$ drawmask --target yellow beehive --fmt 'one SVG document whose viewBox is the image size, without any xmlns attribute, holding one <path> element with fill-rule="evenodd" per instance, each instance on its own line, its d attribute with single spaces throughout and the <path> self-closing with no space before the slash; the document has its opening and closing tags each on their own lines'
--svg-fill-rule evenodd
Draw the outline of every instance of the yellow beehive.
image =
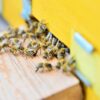
<svg viewBox="0 0 100 100">
<path fill-rule="evenodd" d="M 70 39 L 71 35 L 70 33 L 74 31 L 78 31 L 84 35 L 95 47 L 97 50 L 98 51 L 100 52 L 100 45 L 99 47 L 100 39 L 100 31 L 99 27 L 100 19 L 100 5 L 99 7 L 100 1 L 98 0 L 65 0 L 57 0 L 59 1 L 53 0 L 33 0 L 33 7 L 32 11 L 33 15 L 37 17 L 40 20 L 45 19 L 48 24 L 49 27 L 54 34 L 58 37 L 65 43 L 70 44 Z"/>
<path fill-rule="evenodd" d="M 94 47 L 96 51 L 92 54 L 88 56 L 88 55 L 84 56 L 88 59 L 88 57 L 89 57 L 91 62 L 93 60 L 92 64 L 96 65 L 92 68 L 89 69 L 89 73 L 93 73 L 94 69 L 98 72 L 94 74 L 97 77 L 96 80 L 99 78 L 100 74 L 99 75 L 100 69 L 98 65 L 100 65 L 99 60 L 100 62 L 100 45 L 99 47 L 100 39 L 100 31 L 99 27 L 100 19 L 100 1 L 98 0 L 57 0 L 32 0 L 32 13 L 37 19 L 42 20 L 46 20 L 44 21 L 48 23 L 47 24 L 51 32 L 63 42 L 70 47 L 74 44 L 71 42 L 73 34 L 73 33 L 77 31 L 81 33 L 84 38 L 91 43 Z M 22 18 L 21 19 L 22 7 L 22 1 L 20 0 L 14 1 L 16 0 L 4 0 L 4 17 L 8 20 L 10 24 L 16 27 L 23 24 L 24 22 Z M 86 90 L 87 96 L 87 100 L 99 100 L 96 95 L 94 91 L 94 90 L 98 91 L 97 88 L 93 90 L 92 88 L 87 88 Z M 85 74 L 85 69 L 79 67 L 81 71 Z M 87 66 L 90 66 L 91 64 L 92 63 L 86 63 Z M 80 49 L 79 50 L 80 53 L 85 52 Z M 75 52 L 72 46 L 72 52 L 75 53 Z M 83 58 L 79 63 L 83 63 L 86 61 L 82 62 Z M 92 56 L 91 59 L 89 56 Z M 100 82 L 99 79 L 98 82 Z M 86 76 L 88 76 L 87 74 Z M 92 80 L 91 78 L 90 80 Z"/>
<path fill-rule="evenodd" d="M 100 64 L 99 62 L 100 58 L 99 53 L 100 55 L 100 44 L 99 46 L 100 40 L 100 31 L 99 27 L 100 19 L 100 1 L 98 0 L 57 0 L 59 1 L 55 0 L 33 0 L 32 6 L 33 4 L 32 10 L 32 14 L 37 18 L 40 20 L 44 20 L 46 21 L 51 32 L 56 35 L 59 39 L 69 46 L 74 45 L 71 43 L 72 37 L 71 39 L 72 35 L 71 34 L 77 31 L 81 33 L 84 38 L 91 43 L 94 47 L 96 51 L 95 52 L 93 55 L 91 54 L 92 57 L 90 59 L 90 55 L 89 58 L 87 53 L 86 57 L 85 55 L 86 58 L 87 56 L 90 61 L 96 58 L 95 63 L 96 64 L 94 64 L 94 60 L 92 63 L 96 66 L 93 66 L 93 67 L 97 73 L 95 76 L 99 75 L 100 68 L 98 68 Z M 96 96 L 96 95 L 93 89 L 87 88 L 86 91 L 87 94 L 86 95 L 87 100 L 100 100 L 100 96 Z M 80 68 L 81 71 L 85 74 L 86 74 L 82 68 Z M 91 65 L 90 62 L 86 66 Z M 76 47 L 72 48 L 74 49 Z M 73 51 L 75 50 L 71 50 Z M 82 52 L 84 52 L 83 50 Z M 82 60 L 84 59 L 80 59 Z M 82 61 L 81 62 L 82 65 Z M 88 76 L 87 74 L 86 76 Z M 93 85 L 95 85 L 94 83 Z M 89 68 L 88 69 L 89 71 Z"/>
</svg>

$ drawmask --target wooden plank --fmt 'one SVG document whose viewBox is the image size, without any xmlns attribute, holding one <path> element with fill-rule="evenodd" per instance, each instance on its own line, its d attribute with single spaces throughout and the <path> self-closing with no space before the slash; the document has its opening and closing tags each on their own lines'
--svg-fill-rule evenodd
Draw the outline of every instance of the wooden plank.
<svg viewBox="0 0 100 100">
<path fill-rule="evenodd" d="M 47 98 L 53 95 L 68 89 L 71 87 L 75 86 L 79 84 L 79 80 L 74 77 L 73 75 L 69 74 L 64 74 L 59 71 L 56 71 L 41 73 L 38 72 L 37 74 L 35 71 L 36 65 L 39 61 L 40 62 L 44 60 L 39 56 L 34 58 L 33 59 L 24 57 L 19 55 L 20 56 L 15 57 L 15 56 L 9 53 L 5 53 L 5 54 L 0 55 L 0 100 L 38 100 L 42 99 Z M 54 64 L 53 62 L 52 60 L 52 64 Z M 73 100 L 75 100 L 74 98 Z"/>
</svg>

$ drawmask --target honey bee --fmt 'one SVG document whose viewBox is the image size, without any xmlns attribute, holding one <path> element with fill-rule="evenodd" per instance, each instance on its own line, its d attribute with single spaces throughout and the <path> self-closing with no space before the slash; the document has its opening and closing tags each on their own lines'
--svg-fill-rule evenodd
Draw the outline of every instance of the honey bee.
<svg viewBox="0 0 100 100">
<path fill-rule="evenodd" d="M 24 41 L 18 38 L 11 38 L 9 41 L 9 43 L 10 51 L 15 54 L 15 53 L 20 52 L 22 52 L 24 48 L 22 45 L 23 42 Z"/>
<path fill-rule="evenodd" d="M 55 46 L 56 45 L 57 47 L 56 42 L 57 44 L 57 39 L 55 38 L 53 38 L 52 41 L 52 45 Z"/>
<path fill-rule="evenodd" d="M 41 36 L 41 40 L 40 38 L 38 39 L 37 40 L 41 47 L 41 49 L 46 50 L 48 46 L 50 46 L 52 44 L 50 40 L 49 42 L 49 34 L 46 36 Z"/>
<path fill-rule="evenodd" d="M 33 32 L 35 32 L 38 26 L 38 22 L 36 21 L 35 21 L 31 23 L 29 28 L 28 31 L 29 32 L 35 33 Z"/>
<path fill-rule="evenodd" d="M 28 38 L 32 39 L 36 39 L 36 38 L 35 34 L 31 32 L 32 33 L 28 32 L 28 34 L 27 32 Z"/>
<path fill-rule="evenodd" d="M 72 68 L 76 66 L 76 61 L 74 57 L 72 57 L 68 60 L 68 64 L 67 65 Z"/>
<path fill-rule="evenodd" d="M 20 37 L 25 39 L 26 37 L 27 39 L 28 35 L 25 29 L 23 28 L 25 27 L 19 27 L 17 30 L 17 37 L 20 38 Z"/>
<path fill-rule="evenodd" d="M 19 39 L 17 38 L 12 38 L 10 39 L 9 40 L 9 46 L 16 45 L 19 41 Z"/>
<path fill-rule="evenodd" d="M 42 71 L 49 70 L 47 71 L 52 71 L 53 69 L 51 64 L 49 63 L 39 63 L 37 67 L 36 72 L 40 70 L 38 69 L 42 69 Z"/>
<path fill-rule="evenodd" d="M 63 47 L 61 47 L 62 43 L 58 40 L 56 44 L 56 47 L 59 49 Z"/>
<path fill-rule="evenodd" d="M 51 36 L 51 32 L 47 32 L 49 33 L 47 34 L 45 39 L 48 40 L 49 40 L 50 36 Z"/>
<path fill-rule="evenodd" d="M 5 39 L 1 41 L 0 42 L 0 51 L 6 49 L 4 48 L 8 47 L 8 41 L 9 40 Z"/>
<path fill-rule="evenodd" d="M 50 38 L 52 39 L 49 39 L 53 41 L 50 41 L 46 42 L 45 46 L 44 44 L 45 50 L 43 56 L 43 58 L 49 59 L 47 60 L 54 58 L 52 57 L 56 57 L 59 49 L 59 40 L 57 43 L 57 39 L 53 38 L 53 40 L 51 36 Z"/>
<path fill-rule="evenodd" d="M 11 53 L 14 53 L 12 54 L 17 55 L 17 49 L 13 47 L 9 49 Z"/>
<path fill-rule="evenodd" d="M 8 35 L 9 34 L 13 32 L 13 27 L 9 26 L 7 30 Z"/>
<path fill-rule="evenodd" d="M 53 69 L 51 64 L 49 63 L 44 63 L 44 67 L 46 67 L 48 71 L 52 71 Z"/>
<path fill-rule="evenodd" d="M 42 41 L 44 42 L 40 42 L 41 48 L 44 50 L 46 50 L 52 43 L 48 41 Z"/>
<path fill-rule="evenodd" d="M 51 42 L 47 41 L 49 42 L 47 42 L 43 44 L 43 48 L 44 50 L 48 48 L 51 44 Z"/>
<path fill-rule="evenodd" d="M 44 51 L 43 55 L 43 59 L 44 58 L 48 60 L 52 59 L 54 57 L 54 53 L 52 49 L 54 47 L 50 46 Z"/>
<path fill-rule="evenodd" d="M 58 61 L 56 65 L 56 67 L 59 71 L 61 68 L 63 72 L 67 71 L 67 60 L 66 59 L 62 59 Z"/>
<path fill-rule="evenodd" d="M 18 35 L 17 34 L 18 29 L 16 29 L 18 28 L 14 29 L 11 27 L 7 29 L 9 30 L 4 34 L 7 39 L 14 38 Z"/>
<path fill-rule="evenodd" d="M 57 62 L 56 67 L 57 69 L 61 69 L 62 64 L 59 62 Z"/>
<path fill-rule="evenodd" d="M 53 58 L 53 54 L 50 52 L 45 51 L 43 54 L 43 58 L 44 58 L 48 60 L 49 60 Z"/>
<path fill-rule="evenodd" d="M 57 57 L 57 54 L 59 50 L 59 43 L 58 43 L 59 41 L 57 42 L 57 40 L 55 38 L 53 38 L 53 42 L 47 42 L 48 43 L 48 45 L 45 45 L 46 49 L 44 53 L 43 58 L 46 58 L 46 59 L 52 59 L 53 57 Z M 55 44 L 57 44 L 55 45 Z M 57 43 L 56 42 L 57 42 Z M 47 47 L 46 47 L 47 46 Z"/>
<path fill-rule="evenodd" d="M 27 46 L 27 48 L 25 48 L 24 53 L 28 56 L 32 56 L 30 57 L 36 56 L 39 49 L 40 49 L 40 45 L 34 41 L 31 41 Z"/>
<path fill-rule="evenodd" d="M 0 34 L 0 42 L 2 42 L 5 38 L 6 37 L 2 34 Z"/>
<path fill-rule="evenodd" d="M 66 49 L 65 48 L 61 48 L 58 52 L 57 54 L 57 58 L 60 59 L 64 59 L 66 56 Z"/>
<path fill-rule="evenodd" d="M 38 27 L 35 33 L 37 38 L 42 38 L 40 37 L 47 34 L 44 34 L 47 29 L 46 25 L 41 22 L 39 22 L 38 25 Z"/>
<path fill-rule="evenodd" d="M 59 49 L 60 44 L 58 39 L 57 43 L 56 44 L 56 40 L 52 42 L 53 47 L 52 48 L 53 53 L 56 58 L 57 56 L 57 54 L 60 48 Z"/>
<path fill-rule="evenodd" d="M 29 28 L 33 22 L 37 21 L 38 23 L 38 21 L 34 16 L 30 15 L 29 14 L 29 19 L 24 21 L 26 22 L 26 23 L 28 27 Z"/>
<path fill-rule="evenodd" d="M 28 56 L 32 57 L 36 55 L 37 53 L 38 52 L 33 50 L 35 49 L 29 48 L 25 48 L 24 50 L 24 54 L 26 54 Z"/>
</svg>

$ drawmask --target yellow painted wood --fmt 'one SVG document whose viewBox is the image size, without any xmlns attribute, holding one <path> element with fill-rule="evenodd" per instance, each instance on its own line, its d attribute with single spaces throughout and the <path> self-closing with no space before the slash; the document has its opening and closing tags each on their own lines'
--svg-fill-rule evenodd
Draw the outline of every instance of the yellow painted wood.
<svg viewBox="0 0 100 100">
<path fill-rule="evenodd" d="M 54 0 L 48 0 L 48 2 L 45 0 L 33 0 L 33 7 L 32 12 L 34 16 L 40 20 L 44 20 L 46 21 L 48 26 L 50 29 L 50 31 L 54 33 L 58 38 L 64 42 L 64 43 L 69 44 L 70 38 L 70 33 L 69 35 L 72 26 L 70 24 L 67 17 L 66 18 L 65 20 L 63 17 L 64 13 L 62 12 L 64 7 L 61 6 L 63 6 L 63 2 L 61 2 L 62 4 L 60 7 L 60 2 L 61 0 L 58 1 Z"/>
<path fill-rule="evenodd" d="M 85 65 L 81 67 L 80 68 L 85 75 L 87 75 L 87 68 L 89 72 L 89 74 L 93 72 L 94 75 L 92 80 L 90 81 L 94 83 L 95 81 L 93 80 L 96 80 L 96 82 L 100 82 L 98 79 L 100 75 L 99 74 L 99 70 L 100 70 L 99 66 L 100 62 L 99 64 L 100 59 L 95 59 L 99 57 L 98 51 L 100 54 L 100 45 L 99 47 L 100 41 L 100 31 L 99 27 L 100 19 L 100 0 L 57 0 L 33 0 L 32 3 L 33 7 L 32 8 L 32 14 L 37 18 L 40 20 L 45 19 L 48 25 L 48 26 L 53 33 L 62 41 L 66 44 L 70 46 L 71 42 L 71 33 L 74 31 L 78 31 L 89 41 L 93 44 L 96 49 L 96 52 L 91 56 L 95 56 L 90 59 L 91 55 L 89 55 L 87 56 L 85 52 L 85 55 L 83 50 L 80 55 L 83 53 L 87 59 L 88 57 L 89 59 L 89 61 L 94 61 L 90 64 L 91 63 L 84 63 L 84 58 L 81 62 L 79 61 L 79 63 Z M 18 26 L 21 24 L 23 24 L 23 20 L 19 20 L 21 19 L 21 8 L 22 10 L 21 0 L 16 0 L 18 1 L 12 0 L 4 0 L 4 15 L 7 20 L 14 26 Z M 91 93 L 91 90 L 87 90 L 88 95 L 87 99 L 90 100 L 94 99 L 92 97 L 94 93 Z M 97 87 L 93 90 L 98 91 Z M 78 57 L 78 59 L 81 58 L 79 57 Z M 90 74 L 89 76 L 86 77 L 90 77 Z M 93 62 L 96 61 L 95 63 Z M 89 67 L 91 67 L 92 65 L 92 68 Z M 77 50 L 76 52 L 78 52 Z M 77 55 L 79 56 L 79 54 Z M 88 67 L 86 67 L 87 65 Z M 96 100 L 95 98 L 94 100 Z M 94 79 L 95 78 L 97 79 Z M 92 99 L 89 99 L 90 98 Z"/>
<path fill-rule="evenodd" d="M 81 33 L 94 45 L 98 52 L 99 51 L 100 53 L 100 45 L 99 47 L 100 39 L 100 31 L 99 27 L 100 19 L 100 0 L 57 0 L 59 1 L 55 0 L 33 0 L 33 7 L 32 11 L 33 15 L 35 15 L 39 20 L 43 19 L 46 20 L 51 31 L 61 40 L 68 45 L 70 44 L 70 38 L 71 30 L 75 29 L 75 30 L 80 32 Z"/>
<path fill-rule="evenodd" d="M 33 0 L 33 7 L 32 11 L 33 15 L 39 19 L 40 20 L 44 19 L 47 22 L 50 29 L 59 39 L 68 45 L 72 44 L 71 43 L 71 34 L 76 31 L 80 32 L 89 42 L 93 44 L 96 50 L 95 55 L 94 53 L 95 58 L 92 57 L 91 59 L 93 59 L 98 58 L 98 62 L 96 60 L 95 64 L 96 62 L 95 66 L 92 65 L 97 72 L 98 74 L 96 76 L 99 74 L 99 70 L 100 70 L 98 65 L 100 64 L 100 63 L 98 63 L 100 60 L 99 61 L 98 54 L 99 56 L 98 51 L 100 54 L 100 44 L 99 46 L 100 40 L 100 32 L 99 27 L 100 19 L 100 0 L 57 0 L 59 1 L 55 0 Z M 92 89 L 86 89 L 86 100 L 100 100 L 100 98 L 97 98 L 97 97 Z M 88 73 L 92 73 L 92 71 L 85 71 Z M 90 65 L 85 63 L 88 67 L 92 67 L 87 65 Z M 82 64 L 85 62 L 81 61 L 81 65 Z M 84 70 L 80 69 L 81 70 L 85 73 Z M 75 48 L 76 47 L 74 47 L 73 52 Z M 94 74 L 94 69 L 93 72 Z"/>
<path fill-rule="evenodd" d="M 5 53 L 1 55 L 0 56 L 0 100 L 66 100 L 65 98 L 67 98 L 67 100 L 77 100 L 81 100 L 82 96 L 82 93 L 81 88 L 79 84 L 79 80 L 75 77 L 71 75 L 66 75 L 58 71 L 54 71 L 47 73 L 37 73 L 35 72 L 37 64 L 41 62 L 44 62 L 44 59 L 40 56 L 35 57 L 34 59 L 23 57 L 22 55 L 14 56 L 13 54 L 9 53 Z M 55 64 L 55 59 L 51 61 L 50 61 L 54 66 Z M 62 96 L 63 98 L 60 97 Z M 75 96 L 75 99 L 74 98 Z"/>
<path fill-rule="evenodd" d="M 100 98 L 100 90 L 99 92 L 100 88 L 100 66 L 99 68 L 100 64 L 100 54 L 96 52 L 92 53 L 93 54 L 88 54 L 84 49 L 79 46 L 81 45 L 77 45 L 79 44 L 73 39 L 71 45 L 72 43 L 71 48 L 71 52 L 74 57 L 75 55 L 75 58 L 77 62 L 77 66 L 83 75 L 89 80 L 92 85 L 92 92 L 93 90 L 95 94 Z M 93 93 L 89 91 L 91 90 L 88 91 L 87 89 L 87 93 L 89 93 L 89 95 Z"/>
<path fill-rule="evenodd" d="M 18 1 L 12 0 L 3 0 L 3 15 L 5 18 L 12 26 L 17 27 L 24 24 L 24 21 L 21 16 L 22 10 L 22 0 L 16 0 Z"/>
<path fill-rule="evenodd" d="M 86 100 L 100 100 L 100 97 L 97 96 L 91 88 L 86 88 Z"/>
</svg>

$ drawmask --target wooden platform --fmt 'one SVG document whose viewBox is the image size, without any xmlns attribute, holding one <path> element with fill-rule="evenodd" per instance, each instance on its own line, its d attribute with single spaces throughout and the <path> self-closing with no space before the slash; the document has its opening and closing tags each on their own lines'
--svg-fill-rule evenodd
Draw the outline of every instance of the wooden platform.
<svg viewBox="0 0 100 100">
<path fill-rule="evenodd" d="M 35 71 L 37 63 L 42 61 L 44 60 L 40 57 L 39 56 L 32 59 L 31 58 L 27 58 L 22 56 L 18 56 L 16 57 L 13 55 L 9 53 L 5 53 L 1 55 L 0 56 L 0 100 L 39 100 L 43 99 L 52 100 L 82 100 L 82 92 L 81 88 L 79 84 L 79 80 L 74 77 L 73 75 L 69 74 L 64 74 L 59 71 L 55 71 L 43 73 L 36 73 Z M 52 64 L 56 64 L 52 61 L 51 62 Z"/>
</svg>

